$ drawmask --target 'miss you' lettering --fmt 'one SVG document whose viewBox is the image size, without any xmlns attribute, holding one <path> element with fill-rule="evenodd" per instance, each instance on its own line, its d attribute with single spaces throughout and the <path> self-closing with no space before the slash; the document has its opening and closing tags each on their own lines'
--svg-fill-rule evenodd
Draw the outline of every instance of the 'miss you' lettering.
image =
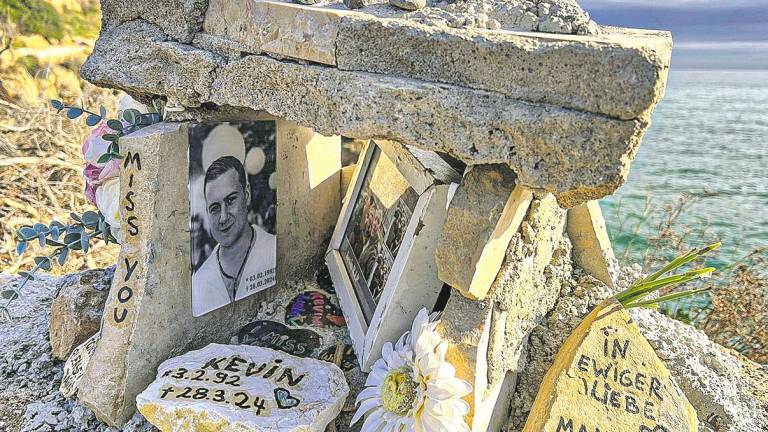
<svg viewBox="0 0 768 432">
<path fill-rule="evenodd" d="M 297 385 L 305 378 L 306 374 L 295 376 L 293 369 L 289 367 L 282 367 L 283 360 L 277 359 L 264 363 L 255 363 L 236 356 L 231 357 L 213 358 L 207 361 L 202 367 L 203 370 L 209 369 L 227 371 L 241 374 L 245 377 L 257 376 L 266 379 L 270 379 L 278 384 L 283 382 L 292 387 Z"/>
<path fill-rule="evenodd" d="M 135 274 L 139 261 L 131 256 L 125 255 L 122 263 L 124 274 L 123 283 L 116 293 L 117 301 L 113 307 L 111 318 L 115 324 L 120 324 L 124 322 L 128 319 L 133 301 L 134 295 L 134 284 Z M 128 176 L 128 189 L 124 197 L 123 215 L 128 225 L 127 234 L 132 238 L 138 235 L 140 232 L 137 215 L 133 214 L 136 208 L 134 185 L 135 174 L 141 171 L 141 160 L 139 154 L 128 152 L 123 163 L 124 175 Z"/>
</svg>

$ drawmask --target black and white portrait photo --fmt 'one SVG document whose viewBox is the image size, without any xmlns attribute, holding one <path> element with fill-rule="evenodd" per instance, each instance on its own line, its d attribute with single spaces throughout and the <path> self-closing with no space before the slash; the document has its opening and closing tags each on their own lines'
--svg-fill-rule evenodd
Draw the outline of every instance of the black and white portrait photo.
<svg viewBox="0 0 768 432">
<path fill-rule="evenodd" d="M 276 213 L 275 144 L 276 125 L 274 121 L 254 121 L 239 123 L 203 123 L 190 126 L 189 163 L 190 225 L 192 284 L 192 315 L 197 317 L 275 285 L 276 249 L 275 222 Z"/>
</svg>

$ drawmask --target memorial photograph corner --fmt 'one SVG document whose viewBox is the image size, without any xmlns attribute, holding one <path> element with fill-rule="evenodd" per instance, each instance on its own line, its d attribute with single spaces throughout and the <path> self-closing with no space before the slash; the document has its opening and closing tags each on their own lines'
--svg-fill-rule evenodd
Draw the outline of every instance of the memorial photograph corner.
<svg viewBox="0 0 768 432">
<path fill-rule="evenodd" d="M 650 2 L 641 0 L 284 0 L 215 0 L 118 3 L 114 0 L 0 0 L 0 377 L 0 432 L 768 432 L 768 32 L 768 5 L 763 0 Z"/>
</svg>

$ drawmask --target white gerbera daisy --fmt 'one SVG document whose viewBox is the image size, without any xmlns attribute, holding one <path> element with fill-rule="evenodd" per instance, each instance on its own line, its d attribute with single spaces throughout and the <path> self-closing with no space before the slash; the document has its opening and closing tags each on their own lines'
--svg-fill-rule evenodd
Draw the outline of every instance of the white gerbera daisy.
<svg viewBox="0 0 768 432">
<path fill-rule="evenodd" d="M 365 416 L 361 432 L 470 432 L 463 418 L 469 413 L 469 404 L 461 398 L 472 392 L 471 385 L 465 381 L 455 377 L 455 368 L 445 360 L 448 344 L 436 331 L 437 322 L 430 322 L 427 310 L 423 308 L 417 316 L 410 331 L 403 335 L 394 346 L 387 342 L 382 349 L 382 358 L 375 362 L 365 384 L 366 388 L 360 393 L 356 401 L 360 405 L 352 420 L 352 425 Z"/>
</svg>

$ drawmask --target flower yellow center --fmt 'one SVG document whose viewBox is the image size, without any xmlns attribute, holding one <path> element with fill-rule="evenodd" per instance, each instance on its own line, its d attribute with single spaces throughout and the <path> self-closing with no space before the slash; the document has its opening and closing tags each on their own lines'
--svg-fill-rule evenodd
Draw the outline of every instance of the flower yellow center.
<svg viewBox="0 0 768 432">
<path fill-rule="evenodd" d="M 409 367 L 405 366 L 404 367 L 391 371 L 387 375 L 382 386 L 381 395 L 383 406 L 387 411 L 400 416 L 407 416 L 413 407 L 417 394 L 417 384 L 412 380 L 411 375 L 412 371 Z"/>
</svg>

